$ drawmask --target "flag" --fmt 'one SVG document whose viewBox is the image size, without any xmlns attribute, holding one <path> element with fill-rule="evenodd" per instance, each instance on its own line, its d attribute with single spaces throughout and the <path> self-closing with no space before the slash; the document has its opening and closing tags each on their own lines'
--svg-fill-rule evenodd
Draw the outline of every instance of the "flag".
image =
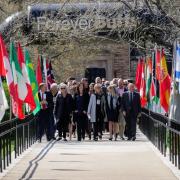
<svg viewBox="0 0 180 180">
<path fill-rule="evenodd" d="M 39 86 L 43 81 L 42 76 L 41 65 L 41 61 L 38 55 L 38 63 L 36 71 L 36 77 L 38 85 Z"/>
<path fill-rule="evenodd" d="M 27 70 L 24 58 L 24 55 L 20 45 L 20 43 L 18 43 L 17 51 L 18 53 L 18 59 L 20 67 L 22 71 L 22 74 L 24 78 L 26 84 L 27 94 L 24 100 L 24 102 L 28 104 L 32 112 L 36 107 L 36 106 L 33 96 L 32 90 L 29 79 Z"/>
<path fill-rule="evenodd" d="M 161 113 L 162 110 L 161 109 L 159 98 L 159 80 L 158 82 L 157 77 L 159 78 L 160 71 L 159 67 L 160 69 L 160 62 L 161 56 L 160 51 L 156 49 L 155 52 L 152 53 L 152 74 L 150 90 L 150 96 L 151 106 L 151 110 L 158 113 Z"/>
<path fill-rule="evenodd" d="M 0 56 L 0 76 L 6 76 L 6 71 L 4 66 L 4 62 L 2 54 Z M 2 51 L 1 48 L 0 51 Z M 0 38 L 2 38 L 1 36 Z M 2 44 L 2 41 L 1 42 Z"/>
<path fill-rule="evenodd" d="M 42 69 L 43 79 L 46 84 L 47 88 L 48 88 L 47 74 L 48 68 L 48 59 L 47 61 L 45 57 L 43 58 L 44 57 L 41 58 L 42 64 Z"/>
<path fill-rule="evenodd" d="M 0 76 L 0 121 L 3 119 L 5 112 L 8 108 L 8 105 L 4 90 L 1 78 Z"/>
<path fill-rule="evenodd" d="M 51 61 L 49 61 L 49 63 L 47 67 L 47 78 L 48 86 L 50 87 L 51 84 L 55 83 L 55 80 L 52 67 Z"/>
<path fill-rule="evenodd" d="M 166 65 L 166 60 L 164 52 L 164 49 L 162 49 L 161 60 L 161 66 L 160 71 L 161 69 L 160 76 L 160 103 L 161 105 L 165 111 L 167 113 L 169 109 L 170 99 L 171 82 L 171 79 L 168 73 L 167 64 Z"/>
<path fill-rule="evenodd" d="M 152 74 L 152 60 L 153 59 L 149 58 L 146 63 L 146 96 L 148 99 L 149 101 L 150 93 L 151 86 Z"/>
<path fill-rule="evenodd" d="M 180 82 L 180 75 L 179 77 L 180 71 L 180 46 L 177 42 L 175 45 L 175 51 L 173 57 L 174 61 L 173 66 L 174 74 L 173 72 L 173 77 L 171 93 L 170 102 L 170 113 L 169 118 L 172 119 L 179 121 L 180 120 L 179 116 L 180 118 L 180 109 L 179 111 L 180 105 L 180 86 L 179 88 Z"/>
<path fill-rule="evenodd" d="M 6 76 L 6 79 L 10 95 L 12 102 L 12 110 L 14 115 L 18 114 L 17 113 L 17 95 L 14 89 L 14 84 L 12 72 L 9 60 L 7 51 L 3 40 L 1 34 L 0 37 L 0 59 L 1 63 L 0 64 L 5 67 L 2 68 L 5 69 L 5 74 L 2 74 Z"/>
<path fill-rule="evenodd" d="M 140 91 L 141 81 L 142 70 L 143 60 L 141 59 L 139 59 L 136 71 L 136 84 L 135 82 L 138 91 Z"/>
<path fill-rule="evenodd" d="M 145 107 L 147 103 L 146 90 L 145 74 L 145 64 L 143 60 L 142 66 L 141 81 L 140 92 L 141 102 L 141 106 L 144 107 Z"/>
<path fill-rule="evenodd" d="M 25 58 L 26 66 L 30 82 L 32 89 L 33 94 L 36 105 L 36 109 L 33 112 L 34 115 L 38 113 L 40 109 L 40 104 L 38 96 L 38 85 L 34 71 L 32 62 L 31 61 L 29 53 L 26 48 L 25 51 Z"/>
<path fill-rule="evenodd" d="M 17 109 L 17 114 L 16 116 L 20 119 L 24 119 L 25 117 L 24 111 L 23 109 L 23 105 L 26 98 L 28 94 L 28 90 L 26 85 L 26 81 L 24 77 L 23 76 L 18 60 L 17 54 L 15 46 L 13 42 L 11 42 L 10 45 L 10 60 L 12 69 L 14 84 L 14 91 L 16 92 L 17 96 L 17 100 L 18 104 Z"/>
<path fill-rule="evenodd" d="M 161 78 L 161 54 L 160 50 L 157 49 L 156 52 L 156 78 L 159 82 Z"/>
<path fill-rule="evenodd" d="M 175 66 L 175 81 L 178 85 L 178 91 L 180 95 L 180 46 L 178 43 L 176 46 L 176 51 Z"/>
<path fill-rule="evenodd" d="M 152 77 L 150 89 L 150 100 L 152 100 L 156 95 L 156 89 L 153 77 Z"/>
</svg>

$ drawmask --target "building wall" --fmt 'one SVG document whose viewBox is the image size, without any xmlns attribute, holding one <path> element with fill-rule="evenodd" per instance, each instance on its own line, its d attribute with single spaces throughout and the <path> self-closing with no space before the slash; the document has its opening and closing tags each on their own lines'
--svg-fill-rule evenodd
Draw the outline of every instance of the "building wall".
<svg viewBox="0 0 180 180">
<path fill-rule="evenodd" d="M 110 80 L 114 78 L 114 77 L 126 79 L 130 78 L 130 69 L 129 44 L 124 43 L 120 44 L 109 44 L 107 45 L 111 48 L 103 52 L 96 56 L 88 60 L 87 67 L 88 68 L 105 68 L 106 70 L 106 79 Z"/>
<path fill-rule="evenodd" d="M 118 77 L 119 78 L 128 79 L 130 76 L 130 67 L 129 46 L 128 44 L 122 44 L 119 48 L 118 50 L 117 48 L 117 52 L 118 53 L 114 54 L 113 66 L 114 76 Z"/>
</svg>

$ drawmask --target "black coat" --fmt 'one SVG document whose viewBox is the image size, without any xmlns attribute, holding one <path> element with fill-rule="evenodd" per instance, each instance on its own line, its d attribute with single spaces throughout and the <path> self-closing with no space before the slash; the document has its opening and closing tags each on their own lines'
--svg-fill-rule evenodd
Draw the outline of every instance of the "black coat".
<svg viewBox="0 0 180 180">
<path fill-rule="evenodd" d="M 53 100 L 53 96 L 51 92 L 47 91 L 43 94 L 46 94 L 46 100 L 48 104 L 47 105 L 47 109 L 45 109 L 49 112 L 53 112 L 54 105 Z M 38 95 L 40 103 L 42 100 L 42 98 L 39 91 Z"/>
<path fill-rule="evenodd" d="M 82 111 L 86 111 L 86 113 L 88 109 L 88 105 L 89 103 L 90 97 L 88 93 L 84 93 L 83 96 L 83 100 Z M 79 95 L 77 94 L 75 97 L 75 101 L 74 99 L 75 103 L 74 101 L 75 105 L 75 110 L 74 108 L 75 112 L 78 108 L 79 105 L 78 102 L 79 104 L 78 99 Z"/>
<path fill-rule="evenodd" d="M 120 95 L 118 98 L 118 109 L 119 111 L 122 107 L 122 100 L 123 96 L 121 97 Z M 125 88 L 124 89 L 124 93 L 123 94 L 127 92 L 129 90 Z"/>
<path fill-rule="evenodd" d="M 71 113 L 72 115 L 73 107 L 73 99 L 71 95 L 69 94 L 67 94 L 65 98 L 60 94 L 58 94 L 56 101 L 55 111 L 55 115 L 56 119 L 68 118 L 69 120 Z M 65 108 L 66 106 L 66 110 Z"/>
<path fill-rule="evenodd" d="M 136 116 L 141 112 L 141 108 L 140 97 L 139 93 L 135 92 L 133 92 L 133 101 L 131 104 L 129 96 L 129 91 L 127 92 L 125 92 L 122 97 L 122 110 L 126 112 L 127 116 L 129 116 L 131 112 L 131 115 L 132 113 L 134 117 L 138 117 Z"/>
</svg>

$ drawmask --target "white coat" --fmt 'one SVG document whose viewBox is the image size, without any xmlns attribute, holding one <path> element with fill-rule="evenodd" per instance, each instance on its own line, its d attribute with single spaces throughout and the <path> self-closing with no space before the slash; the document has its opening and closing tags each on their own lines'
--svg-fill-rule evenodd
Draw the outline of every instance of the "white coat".
<svg viewBox="0 0 180 180">
<path fill-rule="evenodd" d="M 92 94 L 90 98 L 90 101 L 88 107 L 88 118 L 89 118 L 91 123 L 97 122 L 96 121 L 96 95 L 94 94 Z"/>
</svg>

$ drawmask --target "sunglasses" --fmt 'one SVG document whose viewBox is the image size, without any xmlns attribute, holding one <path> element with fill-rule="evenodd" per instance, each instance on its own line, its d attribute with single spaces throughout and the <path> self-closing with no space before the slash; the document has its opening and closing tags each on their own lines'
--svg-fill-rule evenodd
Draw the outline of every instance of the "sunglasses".
<svg viewBox="0 0 180 180">
<path fill-rule="evenodd" d="M 66 88 L 61 88 L 61 90 L 65 89 Z"/>
</svg>

